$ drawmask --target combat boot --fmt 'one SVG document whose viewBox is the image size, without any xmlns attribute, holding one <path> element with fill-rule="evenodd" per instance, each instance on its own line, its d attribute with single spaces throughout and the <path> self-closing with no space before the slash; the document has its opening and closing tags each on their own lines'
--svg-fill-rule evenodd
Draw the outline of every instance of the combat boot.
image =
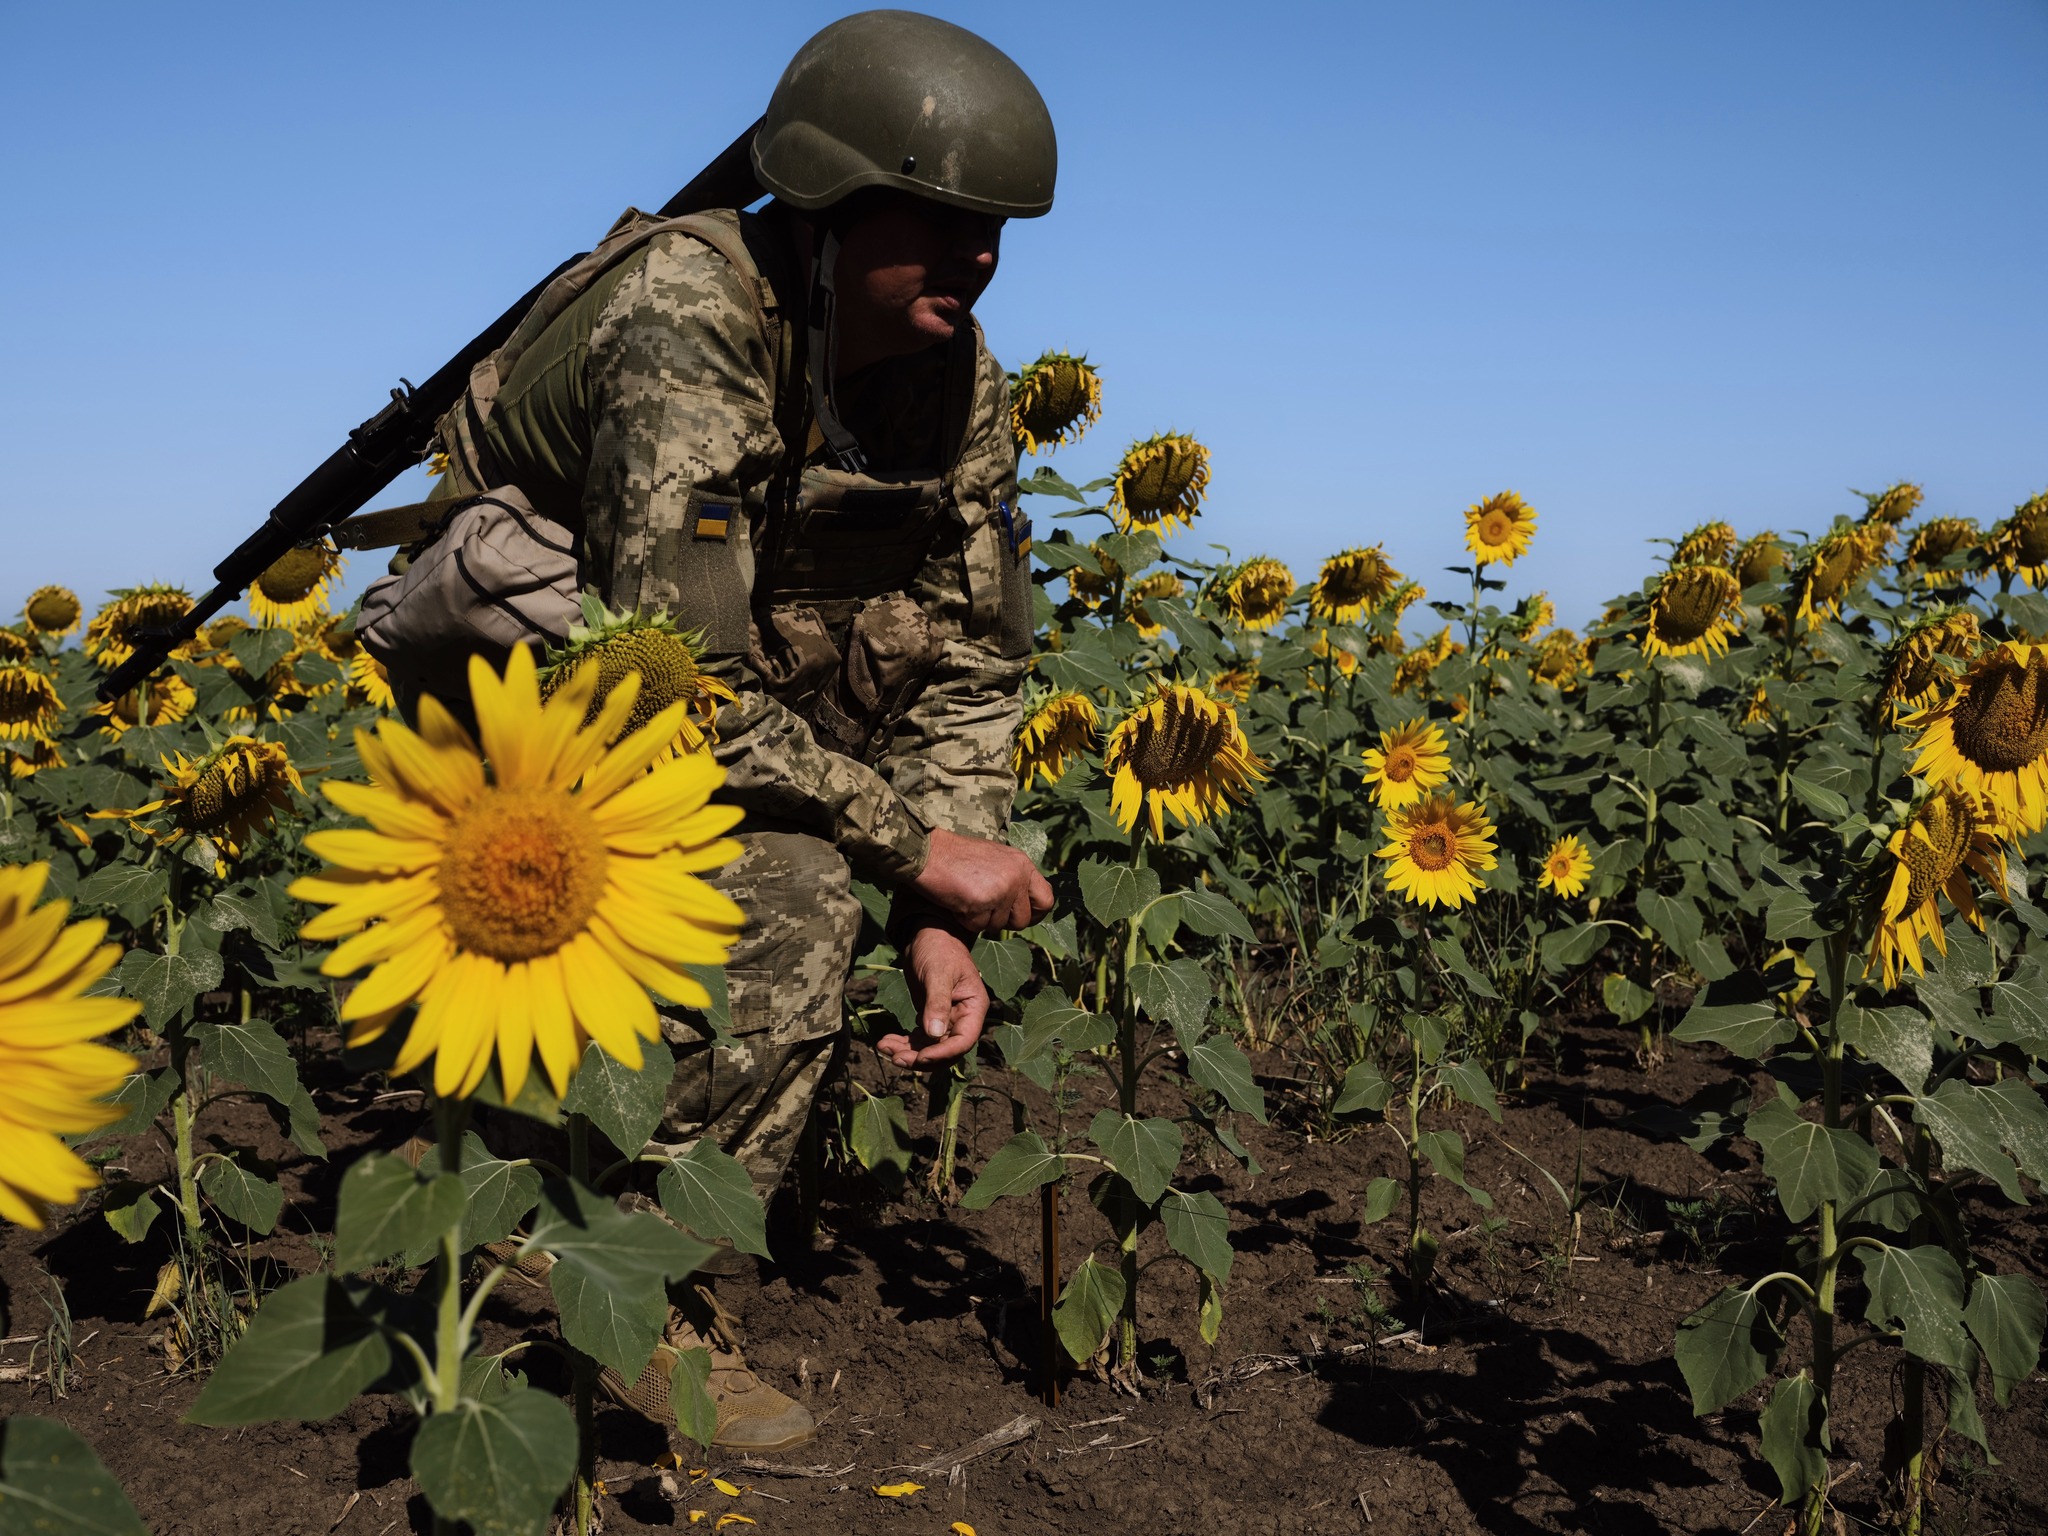
<svg viewBox="0 0 2048 1536">
<path fill-rule="evenodd" d="M 708 1387 L 717 1415 L 713 1444 L 717 1449 L 757 1453 L 786 1450 L 810 1441 L 816 1433 L 815 1417 L 802 1404 L 764 1382 L 749 1369 L 737 1343 L 730 1316 L 700 1286 L 697 1293 L 710 1305 L 709 1331 L 701 1331 L 674 1307 L 662 1340 L 637 1381 L 630 1386 L 609 1365 L 600 1369 L 597 1382 L 609 1399 L 667 1428 L 676 1424 L 671 1398 L 672 1374 L 682 1350 L 704 1347 L 712 1359 Z"/>
</svg>

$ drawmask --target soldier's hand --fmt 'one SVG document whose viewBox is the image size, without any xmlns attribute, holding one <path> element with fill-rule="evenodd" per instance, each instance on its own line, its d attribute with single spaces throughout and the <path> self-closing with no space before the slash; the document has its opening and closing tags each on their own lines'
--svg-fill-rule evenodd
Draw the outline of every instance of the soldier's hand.
<svg viewBox="0 0 2048 1536">
<path fill-rule="evenodd" d="M 989 997 L 966 942 L 944 927 L 919 927 L 906 948 L 907 978 L 921 1024 L 918 1042 L 898 1033 L 884 1036 L 876 1043 L 879 1052 L 900 1068 L 915 1069 L 939 1066 L 969 1052 L 980 1038 L 989 1007 Z"/>
<path fill-rule="evenodd" d="M 1053 891 L 1027 854 L 1005 844 L 936 829 L 931 832 L 926 866 L 913 888 L 972 930 L 987 933 L 1028 927 L 1052 910 Z"/>
</svg>

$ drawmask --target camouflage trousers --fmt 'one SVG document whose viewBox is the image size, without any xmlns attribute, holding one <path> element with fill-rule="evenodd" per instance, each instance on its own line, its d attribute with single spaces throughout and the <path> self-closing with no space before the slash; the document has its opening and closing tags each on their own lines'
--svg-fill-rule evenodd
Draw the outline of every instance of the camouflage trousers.
<svg viewBox="0 0 2048 1536">
<path fill-rule="evenodd" d="M 743 830 L 736 835 L 744 850 L 739 858 L 706 878 L 738 903 L 747 921 L 725 969 L 733 1044 L 716 1046 L 691 1010 L 664 1011 L 663 1033 L 678 1058 L 663 1118 L 646 1152 L 681 1153 L 706 1136 L 744 1165 L 764 1203 L 774 1195 L 800 1143 L 817 1094 L 843 1047 L 843 990 L 860 932 L 862 913 L 845 860 L 830 842 L 799 832 Z"/>
</svg>

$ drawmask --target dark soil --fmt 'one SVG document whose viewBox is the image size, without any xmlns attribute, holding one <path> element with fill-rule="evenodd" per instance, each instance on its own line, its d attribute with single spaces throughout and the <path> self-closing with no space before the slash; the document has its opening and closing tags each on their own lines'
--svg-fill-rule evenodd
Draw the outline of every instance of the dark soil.
<svg viewBox="0 0 2048 1536">
<path fill-rule="evenodd" d="M 1142 1316 L 1154 1378 L 1140 1398 L 1076 1373 L 1052 1410 L 1037 1396 L 1039 1207 L 1025 1199 L 970 1213 L 916 1191 L 884 1202 L 863 1175 L 828 1182 L 819 1239 L 806 1249 L 785 1200 L 770 1231 L 780 1261 L 717 1286 L 745 1323 L 756 1368 L 820 1414 L 819 1438 L 765 1471 L 679 1447 L 648 1423 L 609 1408 L 599 1413 L 606 1531 L 687 1527 L 692 1510 L 745 1513 L 762 1532 L 941 1532 L 963 1520 L 982 1536 L 1136 1532 L 1409 1533 L 1778 1533 L 1775 1479 L 1756 1449 L 1757 1394 L 1708 1421 L 1695 1420 L 1670 1350 L 1677 1323 L 1728 1280 L 1772 1269 L 1785 1236 L 1756 1168 L 1725 1149 L 1705 1157 L 1633 1126 L 1648 1107 L 1679 1104 L 1732 1069 L 1717 1050 L 1681 1047 L 1653 1074 L 1631 1059 L 1633 1034 L 1585 1025 L 1507 1101 L 1501 1126 L 1462 1106 L 1452 1119 L 1471 1145 L 1468 1177 L 1497 1200 L 1497 1229 L 1449 1186 L 1431 1185 L 1424 1215 L 1443 1240 L 1433 1300 L 1417 1314 L 1380 1278 L 1404 1243 L 1399 1217 L 1361 1231 L 1357 1211 L 1371 1177 L 1401 1172 L 1399 1147 L 1383 1129 L 1324 1142 L 1286 1112 L 1293 1068 L 1277 1057 L 1259 1061 L 1280 1124 L 1239 1127 L 1264 1171 L 1253 1178 L 1224 1156 L 1196 1180 L 1230 1206 L 1238 1252 L 1219 1344 L 1200 1343 L 1192 1275 L 1175 1259 L 1146 1272 Z M 159 1535 L 378 1536 L 430 1527 L 406 1468 L 411 1419 L 396 1399 L 363 1400 L 333 1421 L 221 1431 L 182 1424 L 198 1382 L 165 1373 L 157 1323 L 139 1321 L 169 1239 L 124 1246 L 89 1206 L 44 1235 L 0 1228 L 0 1296 L 10 1337 L 41 1333 L 50 1277 L 61 1284 L 79 1343 L 66 1397 L 40 1385 L 0 1385 L 0 1412 L 54 1415 L 89 1439 Z M 334 1077 L 317 1089 L 335 1156 L 326 1164 L 302 1158 L 254 1107 L 228 1110 L 235 1138 L 262 1136 L 292 1195 L 279 1234 L 250 1250 L 282 1271 L 318 1267 L 339 1166 L 365 1146 L 393 1147 L 419 1124 L 418 1102 Z M 1950 1440 L 1932 1532 L 2048 1532 L 2048 1388 L 2037 1375 L 2004 1410 L 1982 1404 L 2001 1466 Z M 1881 1435 L 1898 1389 L 1888 1352 L 1857 1350 L 1838 1383 L 1835 1464 L 1849 1529 L 1882 1526 Z M 2009 1207 L 1993 1190 L 1964 1201 L 1987 1257 L 1998 1269 L 2048 1270 L 2042 1207 Z M 961 1186 L 1012 1131 L 1009 1100 L 985 1091 L 966 1110 Z M 906 1472 L 1022 1414 L 1038 1421 L 1029 1438 L 970 1462 L 956 1478 Z M 503 1286 L 490 1315 L 493 1346 L 549 1324 L 545 1292 Z M 1109 1228 L 1076 1185 L 1063 1202 L 1067 1273 Z M 1588 1192 L 1576 1233 L 1533 1164 Z M 1038 1090 L 991 1070 L 982 1087 L 1018 1092 L 1042 1126 L 1049 1112 Z M 1108 1099 L 1104 1082 L 1084 1077 L 1075 1127 Z M 1179 1095 L 1165 1079 L 1149 1085 L 1152 1112 L 1172 1113 Z M 161 1173 L 161 1149 L 130 1152 L 138 1177 Z M 859 1051 L 858 1073 L 881 1091 L 889 1073 Z M 906 1479 L 930 1486 L 897 1500 L 873 1490 Z M 711 1475 L 743 1487 L 736 1500 L 710 1488 Z M 534 1351 L 535 1383 L 555 1384 Z"/>
</svg>

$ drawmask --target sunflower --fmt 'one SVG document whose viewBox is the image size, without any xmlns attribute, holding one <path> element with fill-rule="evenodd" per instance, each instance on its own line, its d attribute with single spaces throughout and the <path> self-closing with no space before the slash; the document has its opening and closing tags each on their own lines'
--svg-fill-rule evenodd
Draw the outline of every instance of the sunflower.
<svg viewBox="0 0 2048 1536">
<path fill-rule="evenodd" d="M 199 665 L 225 665 L 239 669 L 239 663 L 234 659 L 230 648 L 232 640 L 238 635 L 253 632 L 254 627 L 239 616 L 230 614 L 221 617 L 203 626 L 198 633 L 198 642 L 202 647 L 194 658 Z"/>
<path fill-rule="evenodd" d="M 51 737 L 64 710 L 61 699 L 50 677 L 34 666 L 0 663 L 0 742 L 45 740 Z"/>
<path fill-rule="evenodd" d="M 289 550 L 260 573 L 249 590 L 249 608 L 259 624 L 297 629 L 305 626 L 312 618 L 327 611 L 328 584 L 339 573 L 344 559 L 331 543 L 322 538 L 318 543 Z"/>
<path fill-rule="evenodd" d="M 1019 776 L 1019 790 L 1030 788 L 1035 775 L 1049 785 L 1060 779 L 1073 759 L 1094 746 L 1099 716 L 1095 704 L 1084 694 L 1069 690 L 1050 695 L 1023 721 L 1013 753 L 1013 768 Z"/>
<path fill-rule="evenodd" d="M 1112 811 L 1127 832 L 1144 810 L 1155 838 L 1164 837 L 1163 813 L 1170 811 L 1181 825 L 1198 824 L 1226 810 L 1230 801 L 1243 798 L 1252 780 L 1264 777 L 1263 765 L 1252 753 L 1231 704 L 1195 687 L 1175 683 L 1160 685 L 1113 729 L 1105 746 L 1103 764 L 1112 777 Z"/>
<path fill-rule="evenodd" d="M 1755 686 L 1744 708 L 1741 724 L 1747 726 L 1765 724 L 1772 716 L 1772 706 L 1768 690 L 1764 683 L 1759 682 Z"/>
<path fill-rule="evenodd" d="M 1932 702 L 1945 673 L 1935 657 L 1946 656 L 1968 659 L 1976 654 L 1983 641 L 1976 612 L 1962 606 L 1934 611 L 1908 628 L 1893 641 L 1886 654 L 1881 695 L 1894 717 L 1921 709 Z"/>
<path fill-rule="evenodd" d="M 1876 559 L 1878 551 L 1865 535 L 1853 529 L 1837 529 L 1814 544 L 1791 579 L 1796 599 L 1796 614 L 1811 628 L 1817 628 L 1840 611 L 1842 600 L 1849 587 Z"/>
<path fill-rule="evenodd" d="M 160 846 L 170 847 L 187 837 L 205 837 L 230 856 L 238 855 L 244 842 L 291 808 L 290 790 L 303 791 L 303 785 L 283 746 L 236 734 L 198 760 L 181 753 L 160 758 L 172 780 L 162 798 L 131 811 L 99 811 L 95 817 L 125 819 L 154 838 Z M 169 829 L 161 831 L 142 826 L 144 820 L 168 809 Z"/>
<path fill-rule="evenodd" d="M 1531 547 L 1538 516 L 1513 490 L 1506 490 L 1471 506 L 1464 514 L 1466 526 L 1465 545 L 1480 565 L 1490 563 L 1511 564 Z"/>
<path fill-rule="evenodd" d="M 344 614 L 320 616 L 300 632 L 300 651 L 310 650 L 346 671 L 351 660 L 362 649 L 351 619 Z"/>
<path fill-rule="evenodd" d="M 1575 833 L 1556 839 L 1544 858 L 1542 870 L 1538 877 L 1538 886 L 1564 899 L 1576 898 L 1583 891 L 1593 872 L 1593 856 Z"/>
<path fill-rule="evenodd" d="M 76 594 L 67 588 L 56 585 L 45 585 L 31 593 L 24 606 L 24 620 L 33 633 L 58 638 L 68 635 L 77 629 L 82 615 L 82 605 Z"/>
<path fill-rule="evenodd" d="M 1963 517 L 1944 517 L 1930 520 L 1916 528 L 1901 564 L 1903 569 L 1920 569 L 1923 584 L 1930 587 L 1953 587 L 1969 583 L 1970 575 L 1968 569 L 1948 567 L 1950 557 L 1971 552 L 1978 546 L 1980 531 L 1974 520 Z"/>
<path fill-rule="evenodd" d="M 1866 503 L 1864 522 L 1871 525 L 1881 524 L 1895 530 L 1905 523 L 1925 500 L 1921 486 L 1907 482 L 1898 482 L 1877 493 L 1851 492 L 1863 497 Z"/>
<path fill-rule="evenodd" d="M 1256 663 L 1247 663 L 1219 673 L 1209 683 L 1210 692 L 1220 695 L 1227 695 L 1240 707 L 1248 703 L 1259 682 L 1259 672 Z M 1348 670 L 1339 659 L 1340 670 Z M 1351 657 L 1351 664 L 1355 666 L 1357 658 Z"/>
<path fill-rule="evenodd" d="M 2000 824 L 2027 836 L 2039 831 L 2048 820 L 2048 649 L 2007 641 L 1982 653 L 1963 676 L 1944 689 L 1939 701 L 1900 722 L 1902 729 L 1917 731 L 1913 774 L 1978 797 Z"/>
<path fill-rule="evenodd" d="M 83 645 L 93 660 L 106 669 L 120 666 L 134 654 L 135 642 L 144 631 L 167 627 L 183 617 L 192 607 L 191 597 L 181 588 L 159 584 L 113 591 L 114 601 L 102 607 L 87 626 Z M 172 658 L 189 661 L 196 648 L 196 641 L 187 641 L 170 652 Z"/>
<path fill-rule="evenodd" d="M 1555 622 L 1555 609 L 1546 592 L 1539 591 L 1524 598 L 1513 611 L 1511 627 L 1513 634 L 1528 642 Z"/>
<path fill-rule="evenodd" d="M 365 648 L 359 646 L 348 662 L 347 683 L 351 702 L 364 703 L 388 713 L 397 707 L 387 668 Z"/>
<path fill-rule="evenodd" d="M 638 691 L 632 710 L 618 731 L 632 733 L 676 703 L 686 707 L 670 749 L 673 753 L 692 752 L 717 739 L 715 720 L 720 701 L 735 702 L 733 689 L 701 668 L 702 631 L 681 632 L 666 611 L 651 616 L 609 610 L 595 595 L 586 593 L 582 599 L 583 623 L 570 625 L 565 645 L 550 650 L 540 674 L 543 699 L 551 697 L 574 675 L 588 669 L 596 678 L 583 724 L 595 724 L 615 688 L 629 675 L 638 675 Z"/>
<path fill-rule="evenodd" d="M 1088 549 L 1100 568 L 1100 575 L 1077 566 L 1069 570 L 1067 577 L 1070 593 L 1092 611 L 1108 598 L 1113 587 L 1123 576 L 1122 566 L 1096 544 L 1091 544 Z"/>
<path fill-rule="evenodd" d="M 1735 550 L 1728 563 L 1741 588 L 1745 590 L 1777 578 L 1785 563 L 1785 547 L 1774 532 L 1765 531 L 1749 537 Z"/>
<path fill-rule="evenodd" d="M 134 1059 L 95 1040 L 123 1025 L 139 1011 L 139 1003 L 118 997 L 81 995 L 109 971 L 121 954 L 118 946 L 102 943 L 108 923 L 98 918 L 65 926 L 70 903 L 59 899 L 36 908 L 50 873 L 48 864 L 0 868 L 0 1217 L 33 1228 L 42 1228 L 50 1206 L 69 1203 L 99 1183 L 98 1175 L 59 1138 L 91 1131 L 122 1117 L 122 1108 L 104 1102 L 137 1067 Z"/>
<path fill-rule="evenodd" d="M 1398 629 L 1384 629 L 1376 628 L 1368 634 L 1366 641 L 1366 652 L 1367 656 L 1389 655 L 1400 656 L 1408 650 L 1406 638 Z"/>
<path fill-rule="evenodd" d="M 13 665 L 43 662 L 45 658 L 41 648 L 27 636 L 12 628 L 0 627 L 0 665 Z"/>
<path fill-rule="evenodd" d="M 1151 599 L 1172 600 L 1184 595 L 1185 587 L 1180 577 L 1172 572 L 1154 572 L 1130 584 L 1126 591 L 1123 617 L 1135 626 L 1142 637 L 1150 639 L 1159 635 L 1164 627 L 1163 621 L 1155 618 L 1147 602 Z"/>
<path fill-rule="evenodd" d="M 2043 493 L 2018 506 L 2011 516 L 1996 525 L 1987 539 L 1987 546 L 1997 569 L 2010 575 L 2018 575 L 2038 590 L 2048 583 L 2048 493 Z"/>
<path fill-rule="evenodd" d="M 1426 589 L 1420 582 L 1402 581 L 1386 599 L 1383 606 L 1394 622 L 1398 622 L 1412 604 L 1426 596 Z"/>
<path fill-rule="evenodd" d="M 1419 717 L 1380 735 L 1381 748 L 1363 748 L 1364 781 L 1375 786 L 1376 803 L 1385 810 L 1399 809 L 1425 798 L 1428 792 L 1448 781 L 1450 764 L 1447 740 L 1438 727 Z"/>
<path fill-rule="evenodd" d="M 1076 442 L 1100 416 L 1100 377 L 1085 358 L 1050 350 L 1025 368 L 1012 386 L 1009 405 L 1012 431 L 1023 451 L 1033 454 Z"/>
<path fill-rule="evenodd" d="M 1268 557 L 1255 557 L 1224 576 L 1219 583 L 1218 604 L 1245 628 L 1257 631 L 1270 630 L 1283 619 L 1291 606 L 1296 584 L 1292 572 L 1279 560 Z"/>
<path fill-rule="evenodd" d="M 1344 550 L 1325 559 L 1308 595 L 1311 616 L 1336 623 L 1351 623 L 1386 601 L 1405 578 L 1386 561 L 1382 546 Z"/>
<path fill-rule="evenodd" d="M 1482 807 L 1474 803 L 1457 804 L 1450 795 L 1433 795 L 1389 813 L 1386 845 L 1377 856 L 1388 861 L 1387 885 L 1416 904 L 1431 906 L 1442 904 L 1454 908 L 1472 900 L 1483 885 L 1476 872 L 1495 868 L 1493 828 Z"/>
<path fill-rule="evenodd" d="M 1873 892 L 1875 931 L 1865 973 L 1880 969 L 1887 989 L 1897 984 L 1902 957 L 1917 974 L 1923 974 L 1922 941 L 1931 939 L 1938 953 L 1946 954 L 1946 940 L 1936 898 L 1943 894 L 1975 927 L 1984 928 L 1968 875 L 1974 871 L 1999 892 L 2005 885 L 2004 856 L 1998 845 L 1996 819 L 1967 793 L 1945 785 L 1937 788 L 1917 806 L 1906 826 L 1893 834 L 1886 847 L 1891 866 L 1878 868 Z"/>
<path fill-rule="evenodd" d="M 102 719 L 101 733 L 117 739 L 136 725 L 154 726 L 171 724 L 188 717 L 196 703 L 196 693 L 190 684 L 174 673 L 166 673 L 93 709 L 90 713 Z"/>
<path fill-rule="evenodd" d="M 1338 677 L 1348 679 L 1355 673 L 1359 663 L 1359 657 L 1347 646 L 1331 641 L 1324 632 L 1310 642 L 1308 649 L 1318 660 L 1327 661 Z M 1310 686 L 1320 691 L 1323 686 L 1323 668 L 1313 666 L 1308 669 L 1307 676 Z"/>
<path fill-rule="evenodd" d="M 1710 521 L 1694 527 L 1678 541 L 1669 560 L 1670 566 L 1675 567 L 1699 563 L 1727 564 L 1736 548 L 1737 536 L 1732 526 L 1724 521 Z"/>
<path fill-rule="evenodd" d="M 1573 687 L 1587 667 L 1582 642 L 1571 629 L 1558 629 L 1542 637 L 1537 646 L 1530 667 L 1532 677 L 1564 691 Z"/>
<path fill-rule="evenodd" d="M 1189 526 L 1197 515 L 1210 478 L 1210 450 L 1189 435 L 1167 433 L 1136 443 L 1125 453 L 1114 474 L 1111 507 L 1120 532 L 1141 528 L 1169 533 L 1177 526 Z"/>
<path fill-rule="evenodd" d="M 47 739 L 36 739 L 24 750 L 10 750 L 5 753 L 9 775 L 17 779 L 30 777 L 46 768 L 63 766 L 63 758 L 54 742 Z"/>
<path fill-rule="evenodd" d="M 1735 577 L 1718 563 L 1674 567 L 1659 577 L 1653 591 L 1641 649 L 1646 657 L 1725 653 L 1729 637 L 1740 628 L 1740 587 Z"/>
<path fill-rule="evenodd" d="M 1408 651 L 1397 665 L 1392 687 L 1395 693 L 1401 694 L 1419 690 L 1423 684 L 1429 681 L 1436 668 L 1453 655 L 1463 653 L 1465 645 L 1452 639 L 1447 625 L 1433 637 Z"/>
<path fill-rule="evenodd" d="M 344 940 L 323 961 L 323 974 L 337 977 L 375 966 L 342 1006 L 351 1045 L 380 1038 L 409 1005 L 419 1004 L 393 1068 L 405 1074 L 434 1056 L 433 1092 L 467 1097 L 479 1085 L 496 1054 L 507 1099 L 523 1090 L 536 1049 L 555 1094 L 565 1094 L 588 1039 L 635 1071 L 644 1061 L 639 1041 L 659 1039 L 659 1023 L 645 988 L 687 1007 L 709 1007 L 709 994 L 679 966 L 723 963 L 744 918 L 732 901 L 697 877 L 737 856 L 740 846 L 725 837 L 742 812 L 706 803 L 725 775 L 704 751 L 669 756 L 690 705 L 680 700 L 607 749 L 637 701 L 637 677 L 614 686 L 594 721 L 584 724 L 600 669 L 581 667 L 544 704 L 530 647 L 514 647 L 502 678 L 473 656 L 468 675 L 483 750 L 432 697 L 422 699 L 418 733 L 389 718 L 355 738 L 373 782 L 323 785 L 335 805 L 370 822 L 370 829 L 314 831 L 305 845 L 334 868 L 293 883 L 290 895 L 330 907 L 300 930 L 307 940 Z"/>
</svg>

